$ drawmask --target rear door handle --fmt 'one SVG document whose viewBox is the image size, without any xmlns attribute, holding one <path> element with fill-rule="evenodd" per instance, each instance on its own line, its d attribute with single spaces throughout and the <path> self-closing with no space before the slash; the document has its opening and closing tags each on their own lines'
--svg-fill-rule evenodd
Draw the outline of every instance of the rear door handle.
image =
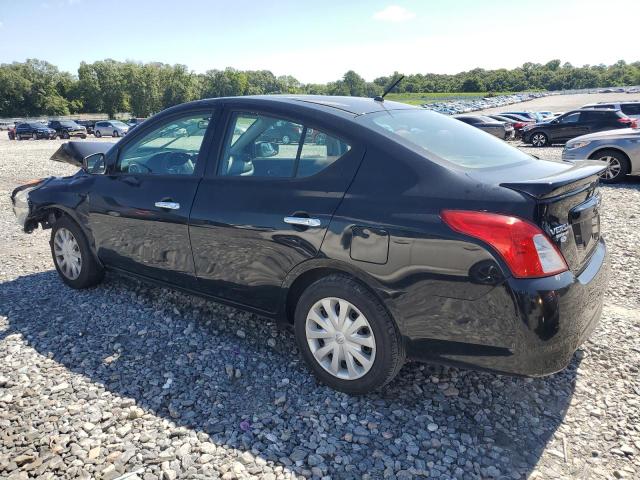
<svg viewBox="0 0 640 480">
<path fill-rule="evenodd" d="M 302 217 L 292 216 L 284 217 L 284 222 L 288 224 L 301 226 L 308 227 L 320 227 L 321 223 L 320 219 L 316 218 Z"/>
<path fill-rule="evenodd" d="M 159 202 L 155 202 L 155 207 L 161 208 L 162 209 L 177 210 L 180 208 L 180 204 L 176 202 L 170 201 L 157 201 Z"/>
</svg>

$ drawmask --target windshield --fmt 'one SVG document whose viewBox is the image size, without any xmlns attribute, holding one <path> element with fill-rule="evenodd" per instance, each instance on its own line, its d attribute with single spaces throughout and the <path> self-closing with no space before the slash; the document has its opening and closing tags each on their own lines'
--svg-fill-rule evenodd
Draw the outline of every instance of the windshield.
<svg viewBox="0 0 640 480">
<path fill-rule="evenodd" d="M 78 126 L 75 122 L 71 121 L 60 121 L 60 125 L 64 127 L 76 127 Z"/>
<path fill-rule="evenodd" d="M 124 128 L 127 128 L 128 126 L 122 122 L 120 121 L 111 121 L 112 126 Z"/>
<path fill-rule="evenodd" d="M 429 110 L 394 110 L 375 113 L 362 116 L 360 120 L 370 127 L 402 144 L 412 144 L 424 150 L 426 155 L 433 154 L 440 158 L 460 166 L 474 169 L 495 167 L 515 164 L 524 161 L 530 161 L 531 157 L 494 136 L 474 127 L 468 125 L 453 118 L 430 111 Z"/>
</svg>

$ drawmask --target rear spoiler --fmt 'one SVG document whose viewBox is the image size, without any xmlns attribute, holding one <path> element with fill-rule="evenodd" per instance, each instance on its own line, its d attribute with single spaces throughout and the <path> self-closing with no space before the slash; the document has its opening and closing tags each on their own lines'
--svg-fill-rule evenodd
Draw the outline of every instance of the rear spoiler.
<svg viewBox="0 0 640 480">
<path fill-rule="evenodd" d="M 606 169 L 606 165 L 598 161 L 593 161 L 585 160 L 583 161 L 578 161 L 570 168 L 558 174 L 538 179 L 518 182 L 509 182 L 501 183 L 500 186 L 521 192 L 529 195 L 538 199 L 543 199 L 557 196 L 580 188 L 598 181 L 600 174 Z"/>
<path fill-rule="evenodd" d="M 90 155 L 97 153 L 106 153 L 115 143 L 103 142 L 68 142 L 61 145 L 59 149 L 50 157 L 50 160 L 59 162 L 68 163 L 77 166 L 81 166 L 83 159 Z"/>
</svg>

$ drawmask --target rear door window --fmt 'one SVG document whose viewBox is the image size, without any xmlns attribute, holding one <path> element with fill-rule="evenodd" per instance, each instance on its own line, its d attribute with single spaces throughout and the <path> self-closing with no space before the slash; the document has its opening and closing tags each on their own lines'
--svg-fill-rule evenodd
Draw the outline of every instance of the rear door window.
<svg viewBox="0 0 640 480">
<path fill-rule="evenodd" d="M 322 131 L 308 127 L 298 122 L 257 113 L 237 112 L 232 115 L 222 160 L 218 173 L 223 176 L 286 178 L 311 176 L 323 170 L 345 154 L 351 147 L 345 142 Z"/>
</svg>

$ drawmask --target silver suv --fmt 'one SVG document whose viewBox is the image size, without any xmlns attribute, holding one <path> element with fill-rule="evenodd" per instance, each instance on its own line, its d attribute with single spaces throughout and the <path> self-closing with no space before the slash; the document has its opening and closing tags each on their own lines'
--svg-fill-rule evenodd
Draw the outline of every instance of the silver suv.
<svg viewBox="0 0 640 480">
<path fill-rule="evenodd" d="M 580 109 L 612 109 L 620 111 L 625 114 L 629 117 L 637 119 L 640 119 L 640 101 L 626 101 L 621 102 L 604 102 L 594 103 L 585 105 Z"/>
<path fill-rule="evenodd" d="M 94 135 L 99 138 L 103 136 L 109 136 L 118 137 L 126 135 L 130 127 L 121 121 L 113 120 L 108 121 L 100 121 L 96 122 L 94 130 Z"/>
</svg>

